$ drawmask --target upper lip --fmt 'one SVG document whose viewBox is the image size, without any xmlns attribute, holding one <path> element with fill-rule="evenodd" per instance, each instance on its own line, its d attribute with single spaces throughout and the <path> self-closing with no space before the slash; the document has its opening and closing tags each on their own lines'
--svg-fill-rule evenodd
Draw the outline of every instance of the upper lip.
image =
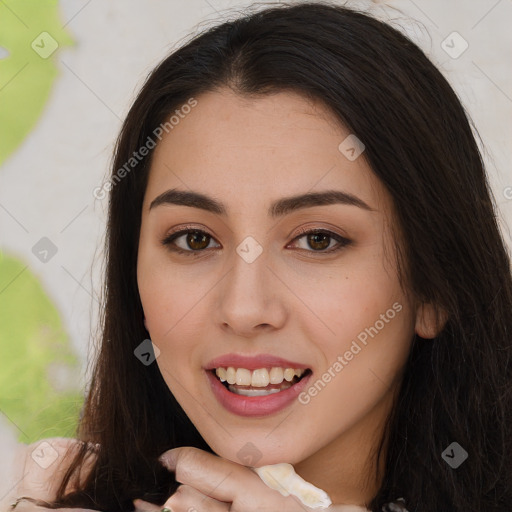
<svg viewBox="0 0 512 512">
<path fill-rule="evenodd" d="M 268 367 L 277 367 L 299 369 L 308 369 L 308 366 L 297 362 L 291 361 L 269 354 L 263 354 L 251 356 L 236 354 L 225 354 L 210 361 L 205 367 L 206 370 L 211 370 L 221 367 L 228 368 L 226 367 L 243 368 L 253 370 Z"/>
</svg>

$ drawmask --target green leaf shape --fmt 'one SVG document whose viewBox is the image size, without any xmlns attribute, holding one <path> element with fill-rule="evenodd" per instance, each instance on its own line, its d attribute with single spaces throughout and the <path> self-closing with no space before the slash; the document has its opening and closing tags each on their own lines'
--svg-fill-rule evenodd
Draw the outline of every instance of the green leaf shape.
<svg viewBox="0 0 512 512">
<path fill-rule="evenodd" d="M 58 74 L 56 60 L 60 48 L 74 45 L 74 41 L 62 25 L 57 0 L 1 0 L 0 5 L 0 46 L 8 52 L 7 57 L 0 59 L 0 165 L 16 150 L 35 125 L 42 113 L 49 96 L 53 82 Z M 58 46 L 55 52 L 45 58 L 40 55 L 50 52 L 54 40 Z M 32 46 L 33 42 L 35 47 L 40 53 L 36 52 Z M 46 32 L 49 36 L 39 36 Z"/>
<path fill-rule="evenodd" d="M 36 277 L 24 263 L 15 257 L 4 255 L 0 259 L 0 410 L 16 430 L 18 442 L 29 443 L 48 437 L 75 437 L 79 416 L 84 400 L 83 393 L 77 389 L 81 366 L 64 329 L 59 313 Z M 64 374 L 64 380 L 55 378 Z"/>
</svg>

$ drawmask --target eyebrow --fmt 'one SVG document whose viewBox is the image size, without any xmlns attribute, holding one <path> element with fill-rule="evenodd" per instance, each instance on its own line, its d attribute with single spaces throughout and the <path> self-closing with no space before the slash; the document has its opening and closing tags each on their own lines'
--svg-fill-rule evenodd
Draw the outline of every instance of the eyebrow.
<svg viewBox="0 0 512 512">
<path fill-rule="evenodd" d="M 320 192 L 308 193 L 299 195 L 291 196 L 280 199 L 271 204 L 268 213 L 271 218 L 278 218 L 297 210 L 317 206 L 340 204 L 355 206 L 370 211 L 376 211 L 366 203 L 355 195 L 339 190 L 328 190 Z M 224 216 L 227 215 L 227 209 L 225 205 L 217 200 L 201 193 L 189 191 L 183 191 L 175 189 L 169 189 L 158 196 L 150 203 L 149 210 L 158 206 L 171 204 L 180 205 L 201 209 L 215 214 Z"/>
</svg>

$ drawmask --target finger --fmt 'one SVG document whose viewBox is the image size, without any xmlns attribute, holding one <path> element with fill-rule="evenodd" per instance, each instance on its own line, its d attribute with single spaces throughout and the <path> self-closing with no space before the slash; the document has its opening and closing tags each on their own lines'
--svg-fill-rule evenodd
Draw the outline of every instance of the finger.
<svg viewBox="0 0 512 512">
<path fill-rule="evenodd" d="M 139 499 L 138 499 L 133 500 L 133 501 L 135 508 L 135 512 L 158 512 L 160 511 L 162 507 L 160 507 L 152 503 Z"/>
<path fill-rule="evenodd" d="M 256 496 L 267 493 L 271 490 L 264 484 L 256 473 L 244 466 L 193 447 L 181 447 L 166 452 L 159 458 L 169 470 L 175 471 L 177 481 L 195 488 L 203 494 L 222 502 L 244 501 L 244 496 Z"/>
<path fill-rule="evenodd" d="M 246 512 L 257 511 L 305 512 L 313 510 L 302 503 L 294 496 L 284 496 L 279 492 L 267 486 L 251 468 L 242 465 L 193 447 L 182 447 L 167 451 L 160 458 L 161 462 L 175 473 L 177 481 L 195 488 L 203 494 L 222 502 L 231 503 L 231 511 L 235 512 L 242 511 Z"/>
<path fill-rule="evenodd" d="M 172 510 L 172 512 L 228 512 L 230 509 L 230 503 L 221 502 L 217 500 L 205 495 L 196 489 L 185 484 L 179 486 L 175 493 L 166 501 L 162 508 L 167 508 Z"/>
</svg>

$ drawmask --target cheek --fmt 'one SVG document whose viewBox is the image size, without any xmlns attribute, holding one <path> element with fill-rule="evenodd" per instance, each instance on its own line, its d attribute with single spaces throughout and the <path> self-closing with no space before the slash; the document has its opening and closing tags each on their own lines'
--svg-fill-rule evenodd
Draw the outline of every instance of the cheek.
<svg viewBox="0 0 512 512">
<path fill-rule="evenodd" d="M 197 334 L 198 326 L 196 319 L 203 306 L 200 304 L 200 300 L 176 286 L 167 286 L 162 279 L 156 279 L 151 287 L 150 281 L 141 293 L 141 299 L 147 324 L 147 328 L 153 342 L 160 350 L 161 354 L 158 359 L 168 367 L 183 368 L 183 360 L 195 349 L 193 340 L 198 338 Z"/>
<path fill-rule="evenodd" d="M 190 277 L 186 271 L 176 271 L 177 267 L 171 265 L 153 251 L 140 251 L 137 271 L 139 292 L 146 320 L 146 327 L 152 341 L 161 351 L 156 361 L 165 381 L 178 400 L 182 386 L 192 379 L 190 369 L 194 363 L 194 356 L 200 347 L 197 331 L 202 329 L 200 319 L 209 317 L 204 310 L 207 302 L 201 299 L 207 291 L 201 285 L 199 280 Z"/>
<path fill-rule="evenodd" d="M 312 432 L 316 432 L 332 440 L 342 432 L 347 431 L 374 410 L 385 397 L 390 398 L 390 391 L 397 383 L 407 359 L 413 334 L 410 312 L 401 303 L 402 309 L 397 312 L 399 302 L 395 302 L 395 309 L 390 305 L 382 310 L 388 322 L 376 320 L 373 314 L 368 316 L 368 327 L 363 324 L 355 325 L 362 320 L 353 319 L 346 329 L 354 335 L 347 334 L 325 347 L 326 362 L 324 367 L 318 371 L 316 377 L 299 398 L 300 403 L 304 405 Z M 352 320 L 347 318 L 346 326 Z"/>
<path fill-rule="evenodd" d="M 165 278 L 153 269 L 146 273 L 140 273 L 143 279 L 139 285 L 139 290 L 149 333 L 152 341 L 158 348 L 160 352 L 156 362 L 165 381 L 170 390 L 181 405 L 185 405 L 188 392 L 182 396 L 185 388 L 189 390 L 195 386 L 190 369 L 194 358 L 194 353 L 197 348 L 192 341 L 197 338 L 192 331 L 198 327 L 191 321 L 196 309 L 200 306 L 193 298 L 183 290 L 172 276 L 165 276 Z"/>
<path fill-rule="evenodd" d="M 171 329 L 175 321 L 173 317 L 176 313 L 176 308 L 171 294 L 162 281 L 152 276 L 145 276 L 139 286 L 139 292 L 146 320 L 146 326 L 155 342 L 162 337 L 167 330 Z"/>
<path fill-rule="evenodd" d="M 198 290 L 199 282 L 195 281 L 198 286 L 192 286 L 183 273 L 178 272 L 176 266 L 169 265 L 163 257 L 153 248 L 140 247 L 137 269 L 137 276 L 139 293 L 146 320 L 147 328 L 151 335 L 154 342 L 158 345 L 158 341 L 172 337 L 172 332 L 186 325 L 186 315 L 198 301 L 197 294 L 201 292 Z"/>
<path fill-rule="evenodd" d="M 345 404 L 350 403 L 350 407 L 362 407 L 366 403 L 372 403 L 381 393 L 386 392 L 406 362 L 414 332 L 414 316 L 407 298 L 401 289 L 395 272 L 384 267 L 382 255 L 377 251 L 374 255 L 349 262 L 337 273 L 337 277 L 322 280 L 322 286 L 309 287 L 309 302 L 311 314 L 307 313 L 302 320 L 302 330 L 307 333 L 306 337 L 316 344 L 322 354 L 319 388 L 325 382 L 330 382 L 327 386 L 331 391 L 322 391 L 323 399 Z M 305 294 L 307 290 L 303 288 L 300 293 Z"/>
<path fill-rule="evenodd" d="M 393 323 L 394 330 L 405 315 L 405 297 L 398 283 L 398 279 L 383 269 L 379 263 L 371 264 L 361 260 L 329 273 L 321 278 L 310 279 L 302 278 L 302 282 L 298 281 L 294 291 L 297 296 L 304 299 L 299 309 L 305 313 L 302 317 L 302 326 L 312 341 L 321 339 L 324 346 L 328 347 L 330 352 L 342 350 L 343 346 L 359 336 L 364 340 L 366 329 L 370 329 L 375 332 L 373 328 L 377 322 L 377 330 L 389 332 Z"/>
</svg>

